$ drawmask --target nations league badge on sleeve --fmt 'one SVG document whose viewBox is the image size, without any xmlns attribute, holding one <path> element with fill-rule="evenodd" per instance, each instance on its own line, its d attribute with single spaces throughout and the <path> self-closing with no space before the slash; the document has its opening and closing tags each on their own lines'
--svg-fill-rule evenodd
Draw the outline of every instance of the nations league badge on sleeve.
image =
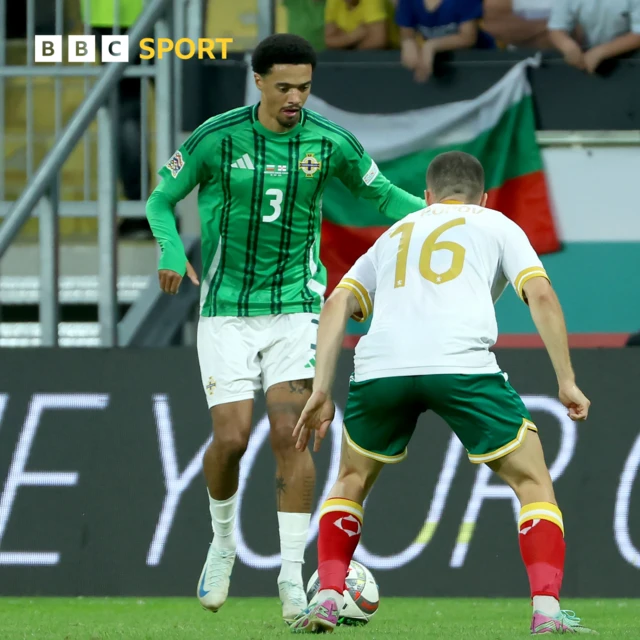
<svg viewBox="0 0 640 640">
<path fill-rule="evenodd" d="M 169 169 L 173 178 L 175 179 L 184 166 L 184 160 L 182 155 L 180 151 L 176 151 L 175 153 L 167 163 L 165 166 Z"/>
</svg>

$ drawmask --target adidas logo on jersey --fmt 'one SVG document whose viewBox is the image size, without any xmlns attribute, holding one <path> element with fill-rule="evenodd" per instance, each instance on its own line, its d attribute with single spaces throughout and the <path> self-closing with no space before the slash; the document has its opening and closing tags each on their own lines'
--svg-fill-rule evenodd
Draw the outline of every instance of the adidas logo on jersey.
<svg viewBox="0 0 640 640">
<path fill-rule="evenodd" d="M 249 155 L 246 153 L 241 157 L 231 164 L 231 168 L 238 168 L 243 169 L 254 170 L 255 168 Z"/>
</svg>

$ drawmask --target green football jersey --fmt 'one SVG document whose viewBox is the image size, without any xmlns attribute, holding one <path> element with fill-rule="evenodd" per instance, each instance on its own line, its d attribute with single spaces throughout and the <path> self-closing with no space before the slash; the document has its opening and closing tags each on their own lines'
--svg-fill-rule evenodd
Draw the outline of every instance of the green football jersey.
<svg viewBox="0 0 640 640">
<path fill-rule="evenodd" d="M 271 132 L 259 122 L 257 105 L 239 108 L 212 118 L 196 129 L 159 173 L 163 179 L 148 200 L 147 213 L 151 228 L 161 247 L 160 269 L 169 269 L 185 275 L 186 255 L 175 225 L 174 205 L 199 185 L 198 205 L 201 222 L 203 274 L 201 280 L 201 316 L 250 316 L 304 312 L 319 312 L 326 287 L 326 271 L 320 261 L 321 210 L 322 194 L 330 178 L 337 177 L 356 195 L 375 201 L 380 210 L 394 221 L 425 206 L 424 201 L 390 184 L 354 136 L 346 130 L 312 111 L 303 109 L 298 125 L 283 133 Z"/>
</svg>

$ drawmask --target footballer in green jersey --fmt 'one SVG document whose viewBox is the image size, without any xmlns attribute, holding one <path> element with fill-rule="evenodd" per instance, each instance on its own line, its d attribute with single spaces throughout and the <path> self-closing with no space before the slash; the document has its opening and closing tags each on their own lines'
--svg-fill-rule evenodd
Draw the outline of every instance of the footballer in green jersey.
<svg viewBox="0 0 640 640">
<path fill-rule="evenodd" d="M 309 95 L 316 56 L 309 42 L 297 36 L 279 33 L 262 41 L 253 53 L 252 66 L 261 97 L 258 105 L 239 108 L 212 118 L 200 125 L 160 171 L 162 180 L 148 200 L 147 214 L 152 230 L 162 250 L 159 267 L 160 287 L 167 293 L 176 293 L 185 274 L 196 284 L 199 279 L 189 264 L 175 223 L 174 206 L 197 186 L 201 224 L 203 269 L 201 287 L 198 350 L 203 385 L 212 415 L 214 438 L 204 457 L 214 536 L 198 585 L 198 597 L 205 608 L 216 612 L 226 599 L 236 551 L 234 520 L 239 482 L 239 463 L 250 438 L 254 393 L 264 389 L 277 468 L 276 488 L 282 562 L 278 583 L 284 619 L 290 621 L 307 605 L 301 572 L 310 519 L 315 473 L 309 452 L 296 452 L 292 431 L 309 395 L 314 371 L 318 318 L 326 287 L 326 271 L 320 260 L 322 194 L 331 178 L 338 178 L 354 195 L 371 200 L 392 222 L 424 207 L 424 201 L 390 184 L 352 133 L 303 106 Z"/>
</svg>

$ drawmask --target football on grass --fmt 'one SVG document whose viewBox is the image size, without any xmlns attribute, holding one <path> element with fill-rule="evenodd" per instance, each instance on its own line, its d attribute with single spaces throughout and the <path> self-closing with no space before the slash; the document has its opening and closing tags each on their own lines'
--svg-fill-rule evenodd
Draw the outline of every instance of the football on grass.
<svg viewBox="0 0 640 640">
<path fill-rule="evenodd" d="M 379 605 L 379 591 L 378 586 L 371 572 L 359 562 L 351 561 L 346 581 L 347 588 L 344 592 L 344 604 L 339 617 L 339 625 L 354 626 L 367 624 L 376 612 Z M 307 586 L 307 598 L 310 603 L 319 590 L 319 578 L 317 570 L 310 579 Z"/>
</svg>

